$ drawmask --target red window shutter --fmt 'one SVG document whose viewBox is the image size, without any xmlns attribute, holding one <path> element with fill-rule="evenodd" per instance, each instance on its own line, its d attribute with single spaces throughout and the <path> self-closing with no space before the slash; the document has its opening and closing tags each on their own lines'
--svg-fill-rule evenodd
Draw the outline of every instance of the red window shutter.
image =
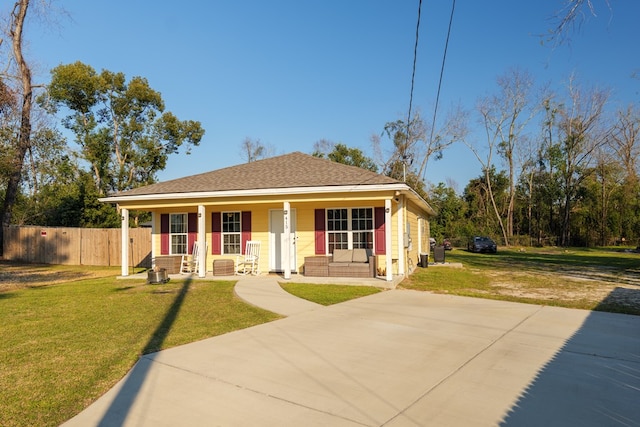
<svg viewBox="0 0 640 427">
<path fill-rule="evenodd" d="M 198 223 L 197 218 L 197 213 L 188 213 L 188 240 L 187 253 L 192 255 L 193 250 L 193 246 L 197 236 L 197 227 Z"/>
<path fill-rule="evenodd" d="M 221 248 L 222 244 L 221 239 L 221 212 L 212 212 L 212 231 L 211 235 L 212 240 L 212 244 L 211 246 L 213 255 L 221 255 Z"/>
<path fill-rule="evenodd" d="M 326 250 L 325 243 L 326 239 L 325 236 L 326 225 L 325 227 L 325 209 L 315 209 L 315 255 L 322 255 L 326 254 Z"/>
<path fill-rule="evenodd" d="M 245 255 L 246 242 L 251 240 L 251 211 L 242 211 L 241 214 L 241 231 L 242 229 L 241 238 L 241 253 Z"/>
<path fill-rule="evenodd" d="M 161 247 L 160 249 L 161 255 L 169 255 L 169 233 L 170 229 L 169 222 L 169 214 L 161 214 L 160 228 L 161 236 Z"/>
<path fill-rule="evenodd" d="M 381 207 L 376 207 L 374 216 L 375 224 L 375 254 L 386 254 L 386 240 L 385 226 L 386 228 L 385 219 L 385 208 Z"/>
</svg>

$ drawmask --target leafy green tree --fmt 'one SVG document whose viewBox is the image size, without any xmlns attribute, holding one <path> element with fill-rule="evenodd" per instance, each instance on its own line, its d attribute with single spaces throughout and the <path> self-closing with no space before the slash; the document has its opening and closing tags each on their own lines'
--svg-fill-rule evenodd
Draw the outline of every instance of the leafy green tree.
<svg viewBox="0 0 640 427">
<path fill-rule="evenodd" d="M 468 232 L 467 222 L 465 218 L 466 209 L 464 200 L 457 194 L 453 188 L 447 186 L 443 183 L 440 183 L 436 186 L 431 186 L 429 190 L 429 196 L 428 200 L 431 206 L 436 210 L 437 214 L 430 222 L 431 237 L 435 237 L 439 242 L 444 238 L 450 238 L 454 237 L 463 238 L 467 236 Z"/>
<path fill-rule="evenodd" d="M 157 172 L 164 169 L 169 155 L 178 152 L 182 145 L 186 144 L 188 154 L 191 146 L 198 146 L 204 133 L 199 121 L 181 121 L 171 112 L 166 111 L 161 95 L 150 87 L 146 79 L 137 76 L 127 82 L 124 74 L 104 70 L 98 74 L 91 66 L 78 62 L 58 66 L 51 71 L 52 79 L 48 89 L 48 105 L 54 111 L 64 106 L 69 113 L 63 120 L 63 125 L 74 133 L 81 150 L 79 156 L 89 163 L 99 195 L 114 191 L 118 192 L 155 182 Z"/>
<path fill-rule="evenodd" d="M 59 203 L 66 194 L 76 188 L 79 174 L 77 164 L 68 154 L 66 141 L 58 131 L 45 127 L 36 130 L 33 134 L 31 147 L 28 151 L 23 172 L 22 189 L 24 195 L 18 208 L 20 212 L 20 219 L 14 222 L 21 224 L 44 225 L 61 225 L 52 220 Z"/>
<path fill-rule="evenodd" d="M 316 157 L 326 158 L 334 162 L 358 167 L 375 172 L 379 171 L 378 170 L 377 166 L 373 160 L 365 155 L 359 148 L 350 148 L 342 143 L 333 144 L 324 140 L 323 142 L 316 143 L 314 151 L 312 155 Z M 321 151 L 329 149 L 331 149 L 327 151 Z"/>
<path fill-rule="evenodd" d="M 471 225 L 475 230 L 473 234 L 483 234 L 494 236 L 502 234 L 502 227 L 498 220 L 499 216 L 504 215 L 508 207 L 508 194 L 509 180 L 504 171 L 496 172 L 495 167 L 492 167 L 479 177 L 471 180 L 464 190 L 463 197 L 467 205 L 467 217 Z M 495 209 L 498 213 L 498 217 L 492 213 Z M 491 181 L 491 187 L 486 183 Z"/>
</svg>

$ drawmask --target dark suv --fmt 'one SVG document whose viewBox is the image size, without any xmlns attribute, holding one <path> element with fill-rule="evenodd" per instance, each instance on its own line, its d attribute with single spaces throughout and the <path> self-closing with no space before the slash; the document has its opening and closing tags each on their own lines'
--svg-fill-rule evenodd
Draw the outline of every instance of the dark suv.
<svg viewBox="0 0 640 427">
<path fill-rule="evenodd" d="M 495 253 L 497 252 L 497 245 L 493 240 L 488 237 L 482 236 L 473 236 L 469 241 L 467 247 L 468 251 L 480 253 L 482 252 Z"/>
</svg>

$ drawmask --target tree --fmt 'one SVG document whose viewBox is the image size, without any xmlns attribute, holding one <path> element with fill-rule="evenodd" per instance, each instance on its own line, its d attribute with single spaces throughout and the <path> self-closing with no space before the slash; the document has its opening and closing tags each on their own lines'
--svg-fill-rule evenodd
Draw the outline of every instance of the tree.
<svg viewBox="0 0 640 427">
<path fill-rule="evenodd" d="M 314 151 L 312 155 L 316 157 L 325 158 L 338 163 L 359 167 L 376 173 L 378 170 L 377 166 L 373 160 L 365 155 L 359 148 L 350 148 L 342 143 L 333 144 L 323 139 L 325 148 L 332 146 L 331 150 L 327 152 L 320 151 L 322 147 L 320 143 L 316 143 Z"/>
<path fill-rule="evenodd" d="M 385 124 L 382 136 L 387 136 L 393 145 L 389 155 L 383 155 L 380 138 L 376 135 L 372 136 L 373 145 L 382 166 L 382 173 L 390 177 L 404 182 L 424 198 L 426 199 L 425 183 L 420 176 L 414 166 L 414 160 L 418 154 L 418 142 L 425 139 L 425 125 L 417 113 L 408 127 L 403 120 L 397 120 L 393 122 L 389 122 Z"/>
<path fill-rule="evenodd" d="M 464 142 L 481 164 L 485 179 L 485 188 L 488 196 L 488 200 L 491 204 L 496 219 L 500 227 L 505 246 L 509 246 L 509 237 L 501 214 L 496 202 L 493 186 L 492 177 L 495 173 L 495 168 L 493 164 L 493 155 L 497 146 L 501 141 L 501 135 L 499 129 L 494 126 L 493 121 L 493 114 L 494 104 L 489 97 L 479 100 L 477 107 L 485 131 L 487 143 L 486 148 L 487 148 L 486 155 L 483 156 L 479 147 L 466 140 Z"/>
<path fill-rule="evenodd" d="M 553 27 L 547 36 L 547 40 L 552 41 L 556 44 L 561 44 L 570 40 L 570 34 L 576 25 L 580 26 L 587 15 L 597 16 L 595 6 L 593 0 L 566 0 L 563 7 L 553 15 Z M 602 0 L 610 10 L 610 5 L 609 0 Z"/>
<path fill-rule="evenodd" d="M 464 190 L 463 197 L 467 206 L 467 217 L 476 232 L 491 235 L 503 233 L 503 228 L 500 221 L 502 213 L 506 210 L 506 206 L 508 183 L 508 179 L 503 170 L 497 173 L 494 166 L 487 170 L 483 170 L 482 176 L 471 180 Z"/>
<path fill-rule="evenodd" d="M 61 225 L 52 220 L 62 198 L 77 187 L 77 182 L 79 174 L 77 165 L 68 155 L 66 141 L 59 132 L 48 127 L 35 128 L 32 134 L 32 143 L 26 157 L 23 171 L 22 190 L 24 194 L 23 202 L 18 207 L 14 223 L 40 225 Z"/>
<path fill-rule="evenodd" d="M 466 225 L 465 216 L 465 204 L 463 199 L 457 195 L 454 189 L 440 182 L 437 186 L 430 186 L 428 203 L 436 210 L 437 214 L 430 223 L 430 235 L 440 241 L 442 238 L 461 237 L 467 235 L 470 231 Z"/>
<path fill-rule="evenodd" d="M 261 143 L 259 139 L 255 141 L 248 137 L 241 143 L 241 156 L 245 158 L 247 163 L 253 162 L 267 156 L 267 150 L 265 146 Z"/>
<path fill-rule="evenodd" d="M 588 176 L 587 172 L 597 150 L 606 140 L 606 131 L 601 128 L 601 120 L 605 105 L 608 99 L 608 92 L 600 90 L 585 91 L 575 84 L 572 77 L 568 85 L 569 99 L 567 105 L 559 110 L 559 121 L 557 126 L 563 161 L 559 170 L 562 180 L 562 188 L 564 201 L 560 245 L 565 246 L 570 245 L 571 217 L 572 204 L 577 196 L 582 181 Z"/>
<path fill-rule="evenodd" d="M 432 128 L 429 137 L 425 137 L 424 143 L 417 145 L 417 155 L 422 156 L 422 160 L 420 166 L 417 170 L 417 175 L 423 179 L 426 179 L 427 168 L 429 160 L 433 157 L 437 160 L 443 159 L 444 154 L 444 150 L 456 142 L 464 140 L 469 132 L 467 122 L 467 112 L 459 106 L 451 110 L 448 114 L 442 127 L 438 129 Z"/>
<path fill-rule="evenodd" d="M 625 109 L 617 112 L 616 119 L 608 143 L 613 150 L 619 160 L 624 171 L 624 176 L 619 195 L 618 207 L 615 211 L 621 214 L 620 229 L 616 232 L 622 237 L 627 237 L 640 232 L 640 181 L 638 177 L 638 170 L 640 158 L 640 112 L 634 106 L 630 106 Z"/>
<path fill-rule="evenodd" d="M 12 43 L 12 52 L 13 60 L 17 69 L 16 75 L 11 76 L 19 81 L 14 93 L 17 98 L 15 106 L 19 116 L 19 131 L 11 143 L 11 161 L 6 164 L 8 168 L 8 179 L 1 211 L 2 223 L 0 227 L 0 255 L 2 252 L 3 228 L 11 224 L 13 208 L 19 195 L 24 159 L 31 142 L 31 116 L 33 100 L 33 87 L 31 69 L 23 54 L 23 31 L 29 5 L 29 0 L 20 0 L 15 2 L 9 20 L 8 33 Z M 3 106 L 8 105 L 4 103 L 7 99 L 9 91 L 4 80 L 2 83 Z"/>
<path fill-rule="evenodd" d="M 490 138 L 497 141 L 497 150 L 506 163 L 509 182 L 509 201 L 506 216 L 506 233 L 509 238 L 513 237 L 513 218 L 515 206 L 517 170 L 522 166 L 516 164 L 518 150 L 523 141 L 522 133 L 533 116 L 530 99 L 530 91 L 533 85 L 533 80 L 528 72 L 515 68 L 498 77 L 499 94 L 485 99 L 482 113 L 485 127 Z"/>
<path fill-rule="evenodd" d="M 71 113 L 63 119 L 63 125 L 74 133 L 81 150 L 79 156 L 90 164 L 99 196 L 114 191 L 118 192 L 155 182 L 157 172 L 164 169 L 169 155 L 177 153 L 183 144 L 187 144 L 187 155 L 192 147 L 200 144 L 204 131 L 198 121 L 181 121 L 170 112 L 166 111 L 161 95 L 150 87 L 146 79 L 134 76 L 128 83 L 124 74 L 103 70 L 98 74 L 91 66 L 78 62 L 71 64 L 58 66 L 51 71 L 52 79 L 48 89 L 48 105 L 54 111 L 63 106 Z"/>
</svg>

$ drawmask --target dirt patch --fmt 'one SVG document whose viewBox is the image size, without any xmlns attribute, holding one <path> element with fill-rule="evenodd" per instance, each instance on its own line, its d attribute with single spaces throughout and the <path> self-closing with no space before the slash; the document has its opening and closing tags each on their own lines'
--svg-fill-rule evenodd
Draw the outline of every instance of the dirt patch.
<svg viewBox="0 0 640 427">
<path fill-rule="evenodd" d="M 116 276 L 117 274 L 113 269 L 77 266 L 60 266 L 10 263 L 5 261 L 0 261 L 0 292 L 4 292 L 21 289 L 46 286 L 80 280 L 94 278 Z"/>
<path fill-rule="evenodd" d="M 552 301 L 589 301 L 603 305 L 615 305 L 629 307 L 640 310 L 640 279 L 636 271 L 622 276 L 614 271 L 608 271 L 606 267 L 590 270 L 579 270 L 563 269 L 553 273 L 549 272 L 544 273 L 539 272 L 534 275 L 530 273 L 517 273 L 517 280 L 505 281 L 500 273 L 490 274 L 495 279 L 491 284 L 491 291 L 486 292 L 512 297 Z M 546 277 L 545 286 L 538 286 L 530 284 L 540 280 L 540 276 Z M 535 276 L 536 280 L 527 281 Z"/>
</svg>

